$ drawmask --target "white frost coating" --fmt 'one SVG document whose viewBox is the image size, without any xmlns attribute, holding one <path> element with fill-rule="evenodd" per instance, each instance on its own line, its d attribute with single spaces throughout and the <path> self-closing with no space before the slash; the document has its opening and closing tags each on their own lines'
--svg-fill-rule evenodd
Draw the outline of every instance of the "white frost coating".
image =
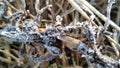
<svg viewBox="0 0 120 68">
<path fill-rule="evenodd" d="M 54 57 L 54 56 L 50 54 L 50 55 L 42 57 L 38 57 L 34 59 L 34 62 L 37 63 L 38 62 L 43 63 L 45 61 L 49 61 L 55 58 Z"/>
<path fill-rule="evenodd" d="M 61 54 L 61 52 L 59 48 L 53 46 L 45 45 L 44 44 L 45 47 L 53 56 Z"/>
<path fill-rule="evenodd" d="M 62 25 L 62 23 L 61 23 L 63 19 L 59 14 L 58 16 L 57 14 L 56 19 L 55 25 L 57 26 L 58 25 Z"/>
<path fill-rule="evenodd" d="M 90 16 L 90 19 L 93 21 L 95 19 L 95 15 L 94 14 Z"/>
<path fill-rule="evenodd" d="M 36 23 L 38 22 L 36 22 L 31 19 L 26 19 L 23 24 L 23 27 L 25 31 L 26 32 L 33 33 L 31 32 L 35 33 L 33 32 L 38 32 L 38 26 L 40 26 Z"/>
<path fill-rule="evenodd" d="M 110 15 L 112 7 L 112 6 L 115 2 L 115 0 L 108 0 L 107 13 L 107 19 L 104 25 L 105 30 L 107 30 L 109 26 L 110 22 L 108 21 L 111 19 Z"/>
</svg>

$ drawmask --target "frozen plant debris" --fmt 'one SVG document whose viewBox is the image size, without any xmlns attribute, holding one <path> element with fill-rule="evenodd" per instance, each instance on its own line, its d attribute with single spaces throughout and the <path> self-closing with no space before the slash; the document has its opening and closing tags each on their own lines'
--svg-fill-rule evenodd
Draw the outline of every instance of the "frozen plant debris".
<svg viewBox="0 0 120 68">
<path fill-rule="evenodd" d="M 51 67 L 51 66 L 56 68 L 63 67 L 63 68 L 67 66 L 68 67 L 72 66 L 73 68 L 77 66 L 77 67 L 84 68 L 120 68 L 119 51 L 119 46 L 116 46 L 116 44 L 119 45 L 118 39 L 119 34 L 113 37 L 113 33 L 117 33 L 111 30 L 114 28 L 114 30 L 119 30 L 119 28 L 116 24 L 120 24 L 118 23 L 114 24 L 109 18 L 111 11 L 111 19 L 113 20 L 117 19 L 118 20 L 114 22 L 119 22 L 119 13 L 115 13 L 120 11 L 119 10 L 120 9 L 116 7 L 118 5 L 114 5 L 113 9 L 111 8 L 115 0 L 101 0 L 103 1 L 95 0 L 63 0 L 18 0 L 20 1 L 14 0 L 0 0 L 0 21 L 1 25 L 0 26 L 1 30 L 0 31 L 0 35 L 6 40 L 10 42 L 10 45 L 8 42 L 4 41 L 1 38 L 0 49 L 0 53 L 4 55 L 0 56 L 2 59 L 0 59 L 0 65 L 4 65 L 3 63 L 7 64 L 6 68 L 7 67 L 12 68 L 10 67 L 15 68 L 19 66 L 21 68 L 46 68 Z M 99 12 L 106 13 L 105 9 L 103 10 L 106 6 L 106 2 L 108 2 L 107 9 L 107 13 L 107 17 L 106 17 L 102 14 Z M 105 27 L 104 23 L 107 23 L 107 26 L 111 25 L 109 30 L 105 31 Z M 101 10 L 100 11 L 100 12 L 95 9 L 96 8 Z M 113 14 L 117 15 L 116 19 Z M 116 0 L 116 4 L 117 2 L 119 0 Z M 92 5 L 96 6 L 94 8 Z M 114 54 L 117 52 L 119 54 Z M 119 9 L 117 10 L 113 10 L 116 9 Z M 18 65 L 16 63 L 17 61 Z M 115 38 L 118 37 L 117 39 Z"/>
<path fill-rule="evenodd" d="M 79 46 L 77 48 L 78 51 L 81 52 L 86 55 L 87 53 L 88 48 L 86 44 L 85 46 L 85 44 L 81 42 Z"/>
<path fill-rule="evenodd" d="M 39 26 L 37 22 L 36 22 L 31 19 L 26 19 L 23 24 L 23 28 L 22 26 L 23 32 L 30 33 L 28 34 L 32 33 L 30 34 L 34 33 L 33 34 L 38 32 L 38 26 Z"/>
<path fill-rule="evenodd" d="M 50 54 L 51 55 L 46 56 L 38 57 L 34 59 L 34 62 L 37 63 L 38 62 L 43 63 L 45 61 L 49 61 L 55 58 L 54 56 Z"/>
<path fill-rule="evenodd" d="M 44 45 L 47 50 L 53 55 L 57 55 L 61 54 L 61 52 L 59 48 L 53 46 L 49 46 L 50 42 L 49 44 Z"/>
<path fill-rule="evenodd" d="M 91 22 L 87 21 L 86 20 L 82 26 L 82 29 L 83 27 L 82 33 L 86 34 L 88 39 L 91 43 L 96 44 L 96 33 L 97 33 L 95 28 L 96 27 L 92 25 Z"/>
</svg>

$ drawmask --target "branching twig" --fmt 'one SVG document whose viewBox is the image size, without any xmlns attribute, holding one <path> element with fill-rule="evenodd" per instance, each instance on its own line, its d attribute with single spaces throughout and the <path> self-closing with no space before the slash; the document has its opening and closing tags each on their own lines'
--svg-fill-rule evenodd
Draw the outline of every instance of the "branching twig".
<svg viewBox="0 0 120 68">
<path fill-rule="evenodd" d="M 20 12 L 18 11 L 21 11 L 17 9 L 12 5 L 10 4 L 8 0 L 5 0 L 5 3 L 10 6 L 10 7 L 16 11 Z"/>
<path fill-rule="evenodd" d="M 107 19 L 107 17 L 106 17 L 102 14 L 96 9 L 85 0 L 78 0 L 85 5 L 93 12 L 100 18 L 104 21 L 108 20 Z M 120 27 L 115 24 L 114 22 L 110 20 L 111 21 L 109 21 L 111 26 L 120 32 Z"/>
<path fill-rule="evenodd" d="M 92 22 L 92 24 L 95 24 L 93 25 L 98 26 L 94 23 L 96 22 L 91 21 L 89 16 L 82 10 L 84 9 L 80 9 L 82 8 L 73 0 L 68 0 L 68 1 L 77 11 L 81 13 L 81 15 L 87 19 L 88 20 Z M 91 13 L 93 12 L 89 11 L 89 9 L 87 9 L 87 7 L 83 6 L 85 7 L 89 13 L 93 14 Z"/>
</svg>

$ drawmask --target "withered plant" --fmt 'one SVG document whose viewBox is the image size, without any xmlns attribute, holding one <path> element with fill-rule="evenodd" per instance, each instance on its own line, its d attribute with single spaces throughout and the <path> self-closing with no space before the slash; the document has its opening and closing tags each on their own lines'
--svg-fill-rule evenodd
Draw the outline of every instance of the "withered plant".
<svg viewBox="0 0 120 68">
<path fill-rule="evenodd" d="M 0 33 L 1 37 L 0 42 L 0 68 L 71 68 L 120 68 L 120 35 L 120 4 L 119 0 L 0 0 L 0 21 L 1 25 L 0 26 L 1 28 Z"/>
</svg>

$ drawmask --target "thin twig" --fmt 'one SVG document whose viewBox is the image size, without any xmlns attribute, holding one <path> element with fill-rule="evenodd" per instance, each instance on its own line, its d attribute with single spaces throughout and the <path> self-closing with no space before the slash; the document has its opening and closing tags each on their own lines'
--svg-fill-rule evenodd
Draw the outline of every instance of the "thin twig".
<svg viewBox="0 0 120 68">
<path fill-rule="evenodd" d="M 68 1 L 77 11 L 81 13 L 81 15 L 87 19 L 87 20 L 91 21 L 92 25 L 93 23 L 96 27 L 98 25 L 94 24 L 96 23 L 92 21 L 91 20 L 89 16 L 88 17 L 87 13 L 85 13 L 77 3 L 73 0 L 68 0 Z"/>
<path fill-rule="evenodd" d="M 5 51 L 1 50 L 0 51 L 0 52 L 5 53 L 9 55 L 16 60 L 18 60 L 18 58 L 8 52 L 6 53 Z"/>
<path fill-rule="evenodd" d="M 102 14 L 96 9 L 85 0 L 78 0 L 85 5 L 93 12 L 100 18 L 104 21 L 108 20 L 107 19 L 107 17 L 106 17 Z M 120 32 L 120 27 L 116 25 L 113 21 L 109 20 L 111 26 Z"/>
<path fill-rule="evenodd" d="M 118 43 L 109 36 L 108 35 L 104 35 L 112 42 L 114 42 L 117 46 L 118 44 L 119 49 L 120 48 L 120 44 Z"/>
<path fill-rule="evenodd" d="M 107 19 L 104 25 L 105 31 L 108 29 L 110 23 L 109 20 L 111 20 L 110 17 L 110 15 L 113 3 L 115 3 L 115 0 L 108 0 L 107 13 Z"/>
<path fill-rule="evenodd" d="M 35 0 L 35 9 L 38 14 L 39 12 L 39 0 Z"/>
<path fill-rule="evenodd" d="M 0 60 L 4 62 L 13 64 L 15 63 L 5 58 L 1 57 L 0 56 Z"/>
<path fill-rule="evenodd" d="M 79 5 L 78 6 L 74 0 L 68 0 L 68 1 L 77 11 L 81 13 L 82 17 L 83 16 L 88 20 L 90 20 L 89 16 L 81 9 Z"/>
<path fill-rule="evenodd" d="M 75 10 L 74 8 L 69 8 L 71 9 L 67 10 L 62 14 L 61 13 L 61 17 L 63 17 L 69 14 Z"/>
<path fill-rule="evenodd" d="M 25 0 L 21 0 L 22 5 L 23 7 L 22 6 L 23 11 L 25 11 L 26 5 L 26 4 Z"/>
<path fill-rule="evenodd" d="M 9 6 L 16 11 L 21 11 L 17 9 L 12 5 L 10 4 L 8 0 L 5 0 L 5 3 Z"/>
</svg>

